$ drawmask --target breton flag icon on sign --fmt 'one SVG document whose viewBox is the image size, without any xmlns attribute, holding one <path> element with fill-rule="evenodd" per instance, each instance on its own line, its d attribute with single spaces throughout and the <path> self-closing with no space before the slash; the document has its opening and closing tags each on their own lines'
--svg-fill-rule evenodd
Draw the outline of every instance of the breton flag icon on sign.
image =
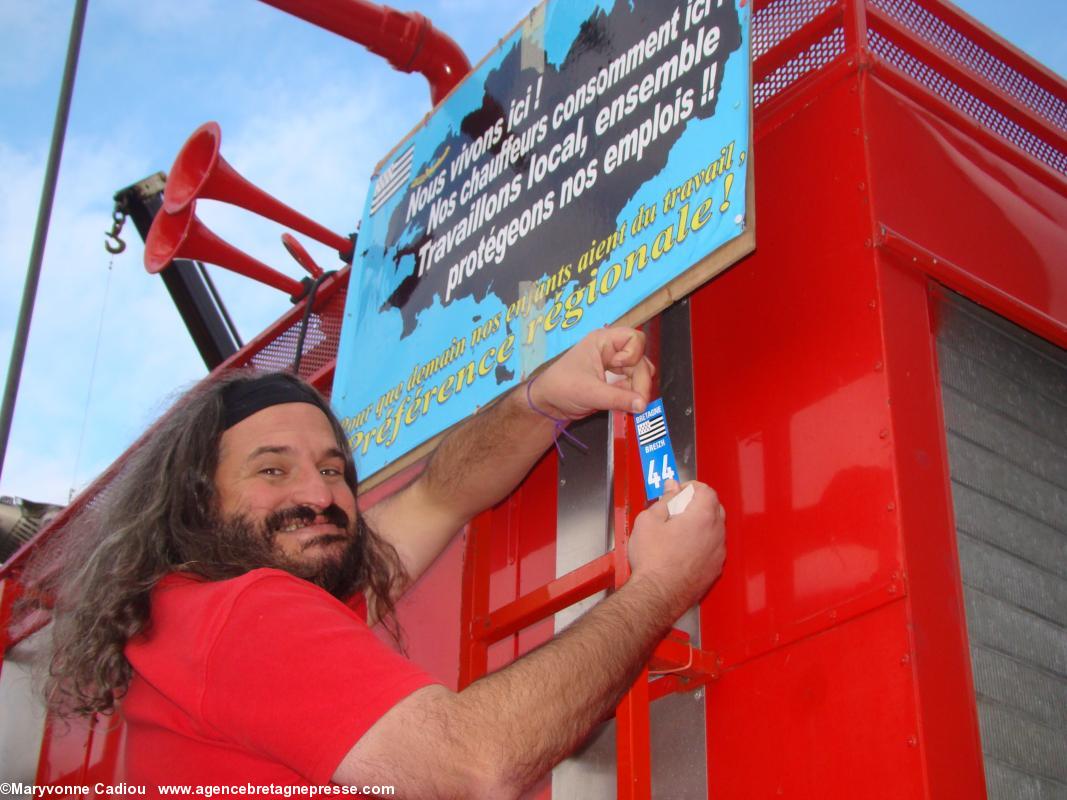
<svg viewBox="0 0 1067 800">
<path fill-rule="evenodd" d="M 667 432 L 665 418 L 662 414 L 637 424 L 639 445 L 644 446 L 664 437 Z"/>
<path fill-rule="evenodd" d="M 407 185 L 411 177 L 413 162 L 414 144 L 388 166 L 375 183 L 371 201 L 370 214 L 374 215 L 397 191 Z"/>
</svg>

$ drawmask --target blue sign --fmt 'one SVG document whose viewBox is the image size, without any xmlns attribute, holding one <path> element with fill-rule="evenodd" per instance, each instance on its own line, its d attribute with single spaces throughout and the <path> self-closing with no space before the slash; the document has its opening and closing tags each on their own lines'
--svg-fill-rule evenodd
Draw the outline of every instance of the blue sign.
<svg viewBox="0 0 1067 800">
<path fill-rule="evenodd" d="M 647 498 L 652 501 L 664 494 L 664 481 L 669 480 L 677 480 L 677 466 L 671 442 L 662 400 L 657 399 L 650 403 L 644 412 L 633 415 Z"/>
<path fill-rule="evenodd" d="M 484 406 L 597 327 L 613 323 L 685 274 L 688 290 L 716 250 L 746 233 L 750 99 L 749 33 L 751 4 L 730 0 L 633 0 L 629 1 L 551 0 L 537 8 L 379 167 L 367 199 L 352 268 L 332 398 L 350 440 L 361 476 L 367 477 Z"/>
</svg>

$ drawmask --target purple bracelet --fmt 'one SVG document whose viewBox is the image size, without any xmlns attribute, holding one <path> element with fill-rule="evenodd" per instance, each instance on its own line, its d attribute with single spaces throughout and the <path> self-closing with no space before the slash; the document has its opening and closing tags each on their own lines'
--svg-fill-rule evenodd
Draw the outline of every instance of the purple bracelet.
<svg viewBox="0 0 1067 800">
<path fill-rule="evenodd" d="M 577 446 L 584 451 L 588 450 L 587 445 L 565 429 L 570 420 L 557 418 L 545 412 L 536 406 L 532 401 L 531 390 L 536 377 L 527 382 L 526 397 L 529 408 L 544 417 L 554 422 L 554 436 L 553 443 L 557 450 L 560 459 L 564 459 L 565 457 L 559 442 L 559 438 L 561 434 L 565 436 Z"/>
</svg>

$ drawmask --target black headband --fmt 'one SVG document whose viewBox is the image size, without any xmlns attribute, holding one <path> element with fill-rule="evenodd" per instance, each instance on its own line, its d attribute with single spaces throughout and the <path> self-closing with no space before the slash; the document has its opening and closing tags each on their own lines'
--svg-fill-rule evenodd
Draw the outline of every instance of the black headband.
<svg viewBox="0 0 1067 800">
<path fill-rule="evenodd" d="M 288 403 L 301 402 L 314 405 L 322 410 L 323 402 L 316 392 L 308 386 L 285 377 L 285 373 L 272 373 L 250 380 L 231 383 L 222 390 L 223 412 L 223 430 L 227 430 L 253 414 L 271 406 Z"/>
</svg>

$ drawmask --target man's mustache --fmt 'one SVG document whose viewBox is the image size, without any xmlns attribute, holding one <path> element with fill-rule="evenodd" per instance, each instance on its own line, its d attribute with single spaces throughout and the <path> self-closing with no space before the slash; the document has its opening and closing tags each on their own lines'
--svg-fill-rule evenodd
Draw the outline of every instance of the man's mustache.
<svg viewBox="0 0 1067 800">
<path fill-rule="evenodd" d="M 317 517 L 321 516 L 330 524 L 334 525 L 343 530 L 348 530 L 350 520 L 348 514 L 337 505 L 332 504 L 318 512 L 309 506 L 298 506 L 278 511 L 269 515 L 265 521 L 266 529 L 271 535 L 294 523 L 306 526 L 314 522 Z"/>
</svg>

